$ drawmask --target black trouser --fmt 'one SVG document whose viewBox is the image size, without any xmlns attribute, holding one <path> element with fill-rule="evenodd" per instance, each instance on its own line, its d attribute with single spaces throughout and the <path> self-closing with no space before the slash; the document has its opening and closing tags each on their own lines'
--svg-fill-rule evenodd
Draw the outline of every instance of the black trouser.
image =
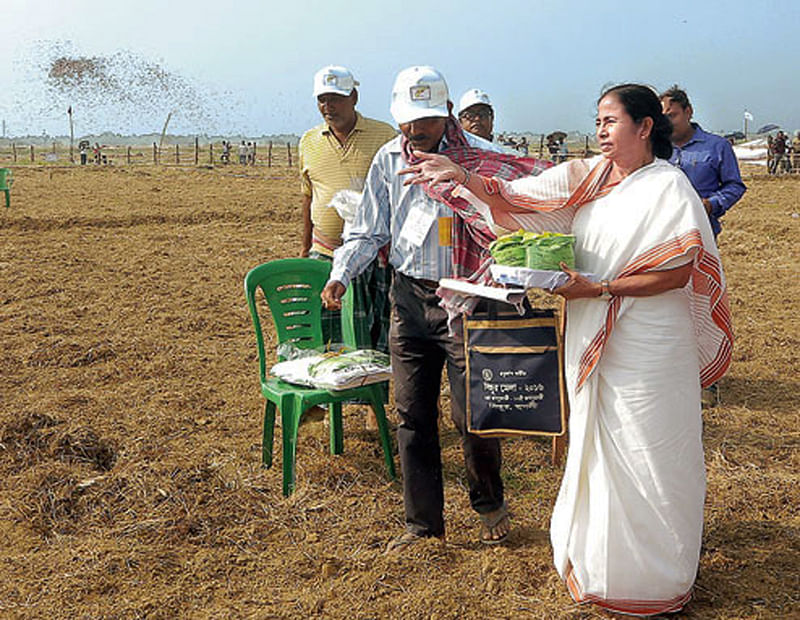
<svg viewBox="0 0 800 620">
<path fill-rule="evenodd" d="M 447 363 L 451 395 L 451 417 L 461 436 L 471 505 L 480 514 L 498 509 L 503 503 L 503 485 L 500 475 L 501 453 L 499 440 L 482 438 L 466 432 L 465 403 L 465 359 L 461 321 L 457 323 L 455 337 L 448 336 L 446 312 L 438 306 L 439 301 L 433 285 L 396 272 L 391 291 L 393 310 L 390 331 L 390 349 L 393 372 L 396 408 L 401 420 L 397 433 L 404 488 L 404 503 L 408 530 L 423 536 L 441 536 L 444 532 L 443 507 L 444 503 L 442 473 L 438 428 L 438 401 L 443 365 Z"/>
</svg>

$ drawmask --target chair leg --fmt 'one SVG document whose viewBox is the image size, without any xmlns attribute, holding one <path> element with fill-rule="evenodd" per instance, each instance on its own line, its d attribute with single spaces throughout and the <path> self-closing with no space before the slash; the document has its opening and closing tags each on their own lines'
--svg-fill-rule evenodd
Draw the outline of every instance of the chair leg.
<svg viewBox="0 0 800 620">
<path fill-rule="evenodd" d="M 329 437 L 331 454 L 337 455 L 343 453 L 343 433 L 342 410 L 342 402 L 331 403 L 329 411 Z"/>
<path fill-rule="evenodd" d="M 276 408 L 275 404 L 271 401 L 267 401 L 265 407 L 262 435 L 262 464 L 267 468 L 272 467 L 273 457 L 274 428 Z"/>
<path fill-rule="evenodd" d="M 285 406 L 281 409 L 283 457 L 283 494 L 286 498 L 294 491 L 295 485 L 295 469 L 296 447 L 299 423 L 302 412 L 297 404 L 293 403 L 290 405 L 285 402 Z"/>
<path fill-rule="evenodd" d="M 384 459 L 389 477 L 393 480 L 397 477 L 392 452 L 391 442 L 388 424 L 381 396 L 381 390 L 377 388 L 373 390 L 373 396 L 371 406 L 375 414 L 384 455 Z"/>
</svg>

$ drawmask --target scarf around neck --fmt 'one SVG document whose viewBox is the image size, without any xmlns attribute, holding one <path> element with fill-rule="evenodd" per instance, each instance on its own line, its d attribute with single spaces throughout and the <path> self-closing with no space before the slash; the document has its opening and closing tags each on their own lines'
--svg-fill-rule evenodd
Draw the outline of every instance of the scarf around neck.
<svg viewBox="0 0 800 620">
<path fill-rule="evenodd" d="M 491 261 L 488 249 L 490 243 L 496 239 L 496 234 L 475 207 L 463 197 L 453 195 L 453 191 L 457 186 L 456 182 L 450 181 L 431 187 L 429 183 L 422 184 L 422 189 L 429 197 L 448 206 L 456 216 L 453 222 L 453 277 L 477 281 L 488 275 L 488 267 Z M 471 172 L 486 177 L 493 177 L 508 181 L 526 176 L 537 175 L 554 164 L 548 161 L 484 150 L 470 145 L 461 126 L 451 114 L 446 120 L 444 135 L 445 147 L 440 153 Z M 404 134 L 401 139 L 401 148 L 404 161 L 410 165 L 418 164 L 420 159 L 414 155 L 412 143 Z"/>
</svg>

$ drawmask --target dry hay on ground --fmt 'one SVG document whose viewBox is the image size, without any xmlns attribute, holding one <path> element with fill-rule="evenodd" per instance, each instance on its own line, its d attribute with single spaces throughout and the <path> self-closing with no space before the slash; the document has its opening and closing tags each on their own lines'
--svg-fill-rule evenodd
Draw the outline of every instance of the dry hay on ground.
<svg viewBox="0 0 800 620">
<path fill-rule="evenodd" d="M 449 422 L 443 424 L 448 543 L 427 543 L 399 559 L 381 555 L 385 542 L 403 528 L 400 486 L 385 479 L 377 439 L 354 414 L 346 417 L 345 455 L 335 458 L 326 453 L 326 430 L 322 424 L 302 427 L 298 450 L 298 492 L 283 499 L 279 465 L 266 471 L 259 466 L 260 400 L 254 340 L 242 290 L 242 277 L 256 263 L 297 253 L 300 227 L 295 172 L 286 170 L 139 168 L 17 169 L 12 208 L 0 214 L 0 339 L 0 546 L 0 615 L 7 617 L 214 617 L 591 618 L 603 613 L 573 604 L 552 565 L 546 531 L 560 476 L 550 465 L 547 441 L 505 441 L 505 477 L 516 526 L 507 546 L 486 550 L 477 541 L 478 523 L 468 507 L 458 439 Z M 729 215 L 721 240 L 738 340 L 731 370 L 721 385 L 723 405 L 704 414 L 709 483 L 703 551 L 695 598 L 685 618 L 776 618 L 800 614 L 800 540 L 798 516 L 798 265 L 800 179 L 749 178 L 750 191 Z"/>
</svg>

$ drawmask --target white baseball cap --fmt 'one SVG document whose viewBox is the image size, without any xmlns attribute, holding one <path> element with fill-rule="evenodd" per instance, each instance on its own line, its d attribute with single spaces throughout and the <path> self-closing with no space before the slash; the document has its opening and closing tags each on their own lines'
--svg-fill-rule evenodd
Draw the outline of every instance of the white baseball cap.
<svg viewBox="0 0 800 620">
<path fill-rule="evenodd" d="M 437 70 L 429 66 L 415 66 L 403 70 L 398 74 L 393 87 L 390 111 L 395 121 L 399 124 L 404 124 L 421 118 L 434 117 L 440 117 L 447 118 L 450 113 L 447 105 L 449 98 L 448 88 L 444 78 Z"/>
<path fill-rule="evenodd" d="M 350 95 L 354 88 L 360 84 L 355 80 L 351 72 L 344 67 L 331 65 L 321 69 L 315 74 L 313 87 L 314 97 L 317 97 L 323 94 L 331 93 L 346 96 Z"/>
<path fill-rule="evenodd" d="M 461 97 L 459 103 L 459 108 L 458 112 L 459 114 L 471 106 L 478 104 L 483 104 L 492 107 L 492 104 L 488 94 L 480 89 L 474 88 L 465 92 Z"/>
</svg>

